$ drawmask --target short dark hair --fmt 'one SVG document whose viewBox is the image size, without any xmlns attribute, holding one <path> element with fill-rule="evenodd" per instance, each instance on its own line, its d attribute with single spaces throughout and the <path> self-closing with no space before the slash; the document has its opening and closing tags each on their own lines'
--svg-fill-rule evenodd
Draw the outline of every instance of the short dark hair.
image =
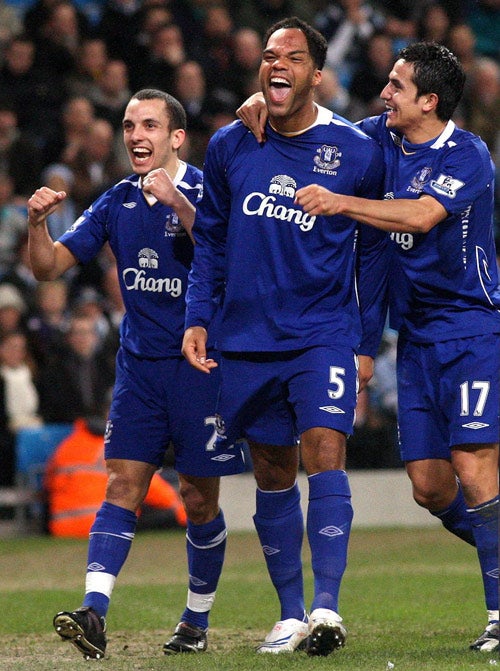
<svg viewBox="0 0 500 671">
<path fill-rule="evenodd" d="M 165 104 L 167 114 L 170 120 L 170 130 L 181 129 L 186 130 L 187 126 L 187 122 L 186 113 L 181 103 L 171 95 L 158 89 L 154 89 L 143 89 L 135 93 L 131 98 L 131 100 L 135 99 L 140 100 L 153 100 L 157 99 L 162 100 Z"/>
<path fill-rule="evenodd" d="M 314 64 L 318 70 L 322 70 L 325 63 L 327 50 L 328 46 L 325 37 L 306 22 L 294 16 L 279 21 L 271 26 L 265 34 L 263 42 L 265 48 L 271 35 L 277 31 L 283 29 L 300 29 L 304 34 L 308 45 L 308 49 Z"/>
<path fill-rule="evenodd" d="M 436 114 L 441 121 L 448 121 L 452 116 L 462 95 L 465 83 L 465 73 L 457 57 L 444 46 L 433 42 L 418 42 L 409 45 L 401 50 L 398 55 L 398 59 L 402 59 L 412 64 L 414 69 L 413 80 L 417 88 L 417 96 L 434 93 L 438 96 L 438 102 L 436 110 Z"/>
</svg>

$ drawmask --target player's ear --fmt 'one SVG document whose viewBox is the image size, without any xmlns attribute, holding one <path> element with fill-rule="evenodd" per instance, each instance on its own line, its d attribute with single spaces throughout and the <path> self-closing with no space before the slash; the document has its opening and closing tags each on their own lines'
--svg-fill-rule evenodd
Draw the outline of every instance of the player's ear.
<svg viewBox="0 0 500 671">
<path fill-rule="evenodd" d="M 313 75 L 313 77 L 312 86 L 316 87 L 317 86 L 321 83 L 322 75 L 322 71 L 318 69 L 316 69 Z"/>
<path fill-rule="evenodd" d="M 437 94 L 433 93 L 423 95 L 423 111 L 429 112 L 436 109 L 438 104 L 439 99 Z"/>
<path fill-rule="evenodd" d="M 177 129 L 171 132 L 171 137 L 172 149 L 176 150 L 180 148 L 184 142 L 186 135 L 186 131 L 183 129 Z"/>
</svg>

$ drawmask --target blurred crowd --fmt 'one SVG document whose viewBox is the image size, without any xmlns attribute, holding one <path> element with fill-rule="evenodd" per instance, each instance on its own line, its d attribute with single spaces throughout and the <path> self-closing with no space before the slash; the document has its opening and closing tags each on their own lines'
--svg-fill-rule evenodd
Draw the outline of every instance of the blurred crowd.
<svg viewBox="0 0 500 671">
<path fill-rule="evenodd" d="M 121 141 L 121 119 L 130 94 L 148 86 L 168 91 L 182 102 L 188 115 L 188 138 L 180 157 L 201 168 L 207 142 L 217 128 L 233 120 L 238 106 L 257 89 L 262 37 L 269 25 L 293 14 L 313 24 L 328 40 L 327 64 L 317 94 L 319 103 L 352 121 L 384 111 L 379 95 L 398 50 L 411 41 L 426 39 L 446 44 L 460 59 L 467 73 L 466 91 L 454 121 L 484 138 L 496 163 L 500 165 L 500 4 L 497 0 L 337 0 L 75 0 L 0 0 L 0 485 L 13 482 L 15 434 L 20 428 L 46 422 L 71 422 L 80 417 L 99 413 L 113 380 L 119 321 L 124 313 L 112 256 L 106 249 L 97 261 L 54 282 L 37 283 L 30 270 L 27 249 L 26 200 L 42 183 L 69 195 L 49 221 L 51 235 L 56 239 L 100 193 L 131 171 Z M 355 436 L 351 437 L 350 467 L 388 467 L 399 465 L 396 446 L 395 336 L 386 332 L 372 385 L 360 399 Z M 497 212 L 496 229 L 500 245 L 500 217 Z"/>
</svg>

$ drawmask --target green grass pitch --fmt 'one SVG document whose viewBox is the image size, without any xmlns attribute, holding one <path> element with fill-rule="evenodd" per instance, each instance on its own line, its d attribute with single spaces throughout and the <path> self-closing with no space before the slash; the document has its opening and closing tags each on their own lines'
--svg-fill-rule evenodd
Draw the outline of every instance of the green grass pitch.
<svg viewBox="0 0 500 671">
<path fill-rule="evenodd" d="M 261 671 L 335 669 L 346 671 L 490 671 L 500 665 L 496 656 L 468 651 L 468 645 L 486 625 L 481 581 L 475 551 L 441 529 L 402 528 L 398 529 L 353 529 L 347 569 L 342 587 L 340 609 L 349 633 L 345 648 L 325 658 L 308 657 L 303 651 L 285 655 L 256 655 L 254 649 L 279 617 L 278 603 L 267 574 L 255 533 L 247 532 L 229 533 L 226 562 L 212 613 L 208 652 L 201 655 L 165 657 L 160 649 L 184 609 L 186 594 L 185 538 L 182 530 L 137 534 L 126 565 L 117 582 L 108 618 L 108 648 L 105 660 L 85 662 L 70 644 L 60 641 L 52 628 L 52 616 L 59 610 L 74 609 L 81 604 L 86 556 L 86 542 L 38 537 L 0 540 L 0 669 L 7 671 L 34 671 L 75 670 L 102 667 L 103 671 Z M 312 586 L 308 548 L 305 542 L 304 557 L 306 603 L 310 603 Z"/>
</svg>

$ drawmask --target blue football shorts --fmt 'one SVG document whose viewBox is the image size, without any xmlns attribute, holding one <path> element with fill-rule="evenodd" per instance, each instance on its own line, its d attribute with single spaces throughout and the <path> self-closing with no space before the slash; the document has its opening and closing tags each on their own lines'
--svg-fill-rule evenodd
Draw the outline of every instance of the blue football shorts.
<svg viewBox="0 0 500 671">
<path fill-rule="evenodd" d="M 245 470 L 241 445 L 229 445 L 216 446 L 217 424 L 215 409 L 220 377 L 218 368 L 207 375 L 196 370 L 181 356 L 154 360 L 140 359 L 120 347 L 117 355 L 116 378 L 105 438 L 105 459 L 116 458 L 142 461 L 160 467 L 163 463 L 167 448 L 172 442 L 175 459 L 175 469 L 180 473 L 193 476 L 214 476 L 235 474 Z"/>
<path fill-rule="evenodd" d="M 224 353 L 221 357 L 221 389 L 218 406 L 218 413 L 221 417 L 225 432 L 225 438 L 230 444 L 239 437 L 267 444 L 289 446 L 295 444 L 303 432 L 314 427 L 326 427 L 348 434 L 352 433 L 357 391 L 357 357 L 351 348 L 320 346 L 297 351 L 269 353 Z"/>
<path fill-rule="evenodd" d="M 499 414 L 500 406 L 500 346 L 498 333 L 428 344 L 410 343 L 401 338 L 398 344 L 398 413 L 400 449 L 402 461 L 438 458 L 449 459 L 451 454 L 450 449 L 453 445 L 468 444 L 498 443 L 500 430 Z"/>
</svg>

